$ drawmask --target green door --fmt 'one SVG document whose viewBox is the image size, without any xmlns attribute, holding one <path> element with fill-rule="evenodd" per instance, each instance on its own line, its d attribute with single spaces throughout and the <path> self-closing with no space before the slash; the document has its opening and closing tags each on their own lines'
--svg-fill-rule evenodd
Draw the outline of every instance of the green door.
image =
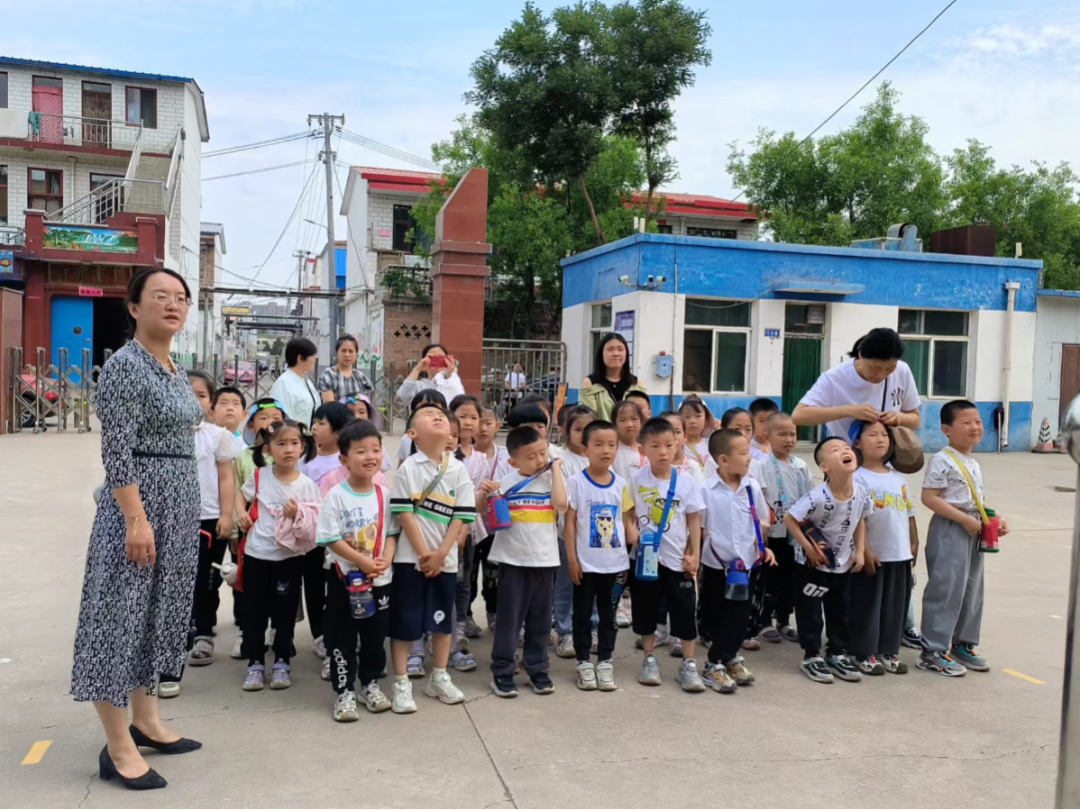
<svg viewBox="0 0 1080 810">
<path fill-rule="evenodd" d="M 821 372 L 823 340 L 818 336 L 806 336 L 786 335 L 784 345 L 784 362 L 782 392 L 783 410 L 790 414 L 817 379 Z M 818 427 L 798 427 L 798 440 L 803 441 L 814 441 L 818 434 Z"/>
</svg>

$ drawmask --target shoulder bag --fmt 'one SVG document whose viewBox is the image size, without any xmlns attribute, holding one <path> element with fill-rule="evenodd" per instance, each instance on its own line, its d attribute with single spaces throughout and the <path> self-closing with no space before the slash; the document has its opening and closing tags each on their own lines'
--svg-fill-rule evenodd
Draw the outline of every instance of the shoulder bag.
<svg viewBox="0 0 1080 810">
<path fill-rule="evenodd" d="M 507 492 L 493 495 L 488 498 L 485 516 L 485 523 L 490 533 L 510 528 L 513 523 L 507 499 L 522 489 L 550 468 L 550 463 L 539 472 L 519 482 L 510 488 Z"/>
</svg>

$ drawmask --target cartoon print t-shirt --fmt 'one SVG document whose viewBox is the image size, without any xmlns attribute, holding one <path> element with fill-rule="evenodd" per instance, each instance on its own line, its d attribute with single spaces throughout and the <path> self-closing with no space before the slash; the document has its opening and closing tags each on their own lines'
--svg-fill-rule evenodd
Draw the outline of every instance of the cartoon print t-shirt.
<svg viewBox="0 0 1080 810">
<path fill-rule="evenodd" d="M 827 564 L 817 567 L 823 571 L 834 573 L 845 573 L 851 568 L 855 549 L 855 531 L 859 522 L 873 511 L 873 504 L 865 486 L 856 480 L 852 480 L 853 493 L 850 499 L 841 501 L 834 496 L 828 483 L 823 483 L 811 490 L 787 511 L 800 524 L 807 520 L 820 531 L 835 558 L 835 564 L 830 568 Z M 801 545 L 795 544 L 795 561 L 800 564 L 806 564 L 805 553 Z"/>
<path fill-rule="evenodd" d="M 676 487 L 667 523 L 664 528 L 659 550 L 659 562 L 671 571 L 682 571 L 688 539 L 687 515 L 702 511 L 705 507 L 700 485 L 691 476 L 680 474 L 676 480 Z M 643 538 L 655 533 L 662 516 L 671 480 L 659 480 L 654 476 L 650 467 L 644 467 L 633 476 L 628 486 L 636 513 L 639 530 Z"/>
<path fill-rule="evenodd" d="M 589 476 L 586 470 L 571 475 L 567 482 L 568 506 L 576 512 L 576 552 L 582 571 L 597 573 L 617 573 L 627 570 L 629 565 L 623 522 L 623 510 L 631 505 L 625 481 L 618 475 L 612 472 L 611 482 L 606 485 L 599 484 Z"/>
<path fill-rule="evenodd" d="M 396 517 L 390 511 L 389 490 L 376 484 L 368 493 L 358 493 L 350 487 L 347 480 L 333 487 L 327 494 L 321 508 L 316 538 L 319 546 L 327 546 L 339 540 L 344 540 L 357 551 L 373 557 L 377 549 L 385 549 L 387 537 L 397 535 L 400 531 Z M 331 567 L 336 562 L 344 573 L 359 568 L 327 548 L 326 555 L 326 566 Z M 388 567 L 385 575 L 374 580 L 372 585 L 379 586 L 389 584 L 392 578 L 392 567 Z M 377 490 L 381 490 L 383 506 L 382 542 L 379 544 L 379 494 Z"/>
<path fill-rule="evenodd" d="M 890 468 L 884 474 L 861 468 L 855 472 L 855 480 L 866 488 L 873 502 L 873 511 L 866 517 L 867 546 L 881 562 L 899 562 L 912 559 L 910 544 L 910 527 L 909 518 L 915 515 L 915 507 L 909 497 L 905 475 Z"/>
</svg>

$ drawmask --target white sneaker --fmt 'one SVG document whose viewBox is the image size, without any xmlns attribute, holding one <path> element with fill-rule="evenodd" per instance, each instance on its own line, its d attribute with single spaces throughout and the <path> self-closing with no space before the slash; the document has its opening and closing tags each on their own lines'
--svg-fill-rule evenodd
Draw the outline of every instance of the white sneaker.
<svg viewBox="0 0 1080 810">
<path fill-rule="evenodd" d="M 584 691 L 592 691 L 598 688 L 596 669 L 592 663 L 588 661 L 581 661 L 576 665 L 577 684 L 577 688 Z"/>
<path fill-rule="evenodd" d="M 616 611 L 616 620 L 618 628 L 626 628 L 631 626 L 632 622 L 632 615 L 631 600 L 629 596 L 621 599 L 618 607 Z"/>
<path fill-rule="evenodd" d="M 573 658 L 577 655 L 574 646 L 572 636 L 569 634 L 559 636 L 556 651 L 556 655 L 561 658 Z"/>
<path fill-rule="evenodd" d="M 345 691 L 338 696 L 333 709 L 333 717 L 336 722 L 354 722 L 360 719 L 357 709 L 356 695 L 351 691 Z"/>
<path fill-rule="evenodd" d="M 452 705 L 464 702 L 464 695 L 454 684 L 449 674 L 445 671 L 440 674 L 432 673 L 425 688 L 425 694 L 430 697 L 436 697 L 443 703 Z"/>
<path fill-rule="evenodd" d="M 667 625 L 659 625 L 656 630 L 654 643 L 656 647 L 663 647 L 671 644 L 671 639 Z"/>
<path fill-rule="evenodd" d="M 360 692 L 359 698 L 365 705 L 368 711 L 374 713 L 380 713 L 388 710 L 392 708 L 391 702 L 380 689 L 378 683 L 372 682 Z"/>
<path fill-rule="evenodd" d="M 242 659 L 242 649 L 243 637 L 242 633 L 238 633 L 235 639 L 230 655 L 231 658 L 236 659 Z"/>
<path fill-rule="evenodd" d="M 392 712 L 401 714 L 412 713 L 417 712 L 417 706 L 413 698 L 412 682 L 407 680 L 395 680 L 392 692 Z"/>
<path fill-rule="evenodd" d="M 596 664 L 596 675 L 598 682 L 600 691 L 615 691 L 617 688 L 614 677 L 614 671 L 612 662 L 608 660 Z"/>
<path fill-rule="evenodd" d="M 327 653 L 324 638 L 325 637 L 321 636 L 314 640 L 313 651 L 315 656 L 321 659 L 326 659 Z"/>
</svg>

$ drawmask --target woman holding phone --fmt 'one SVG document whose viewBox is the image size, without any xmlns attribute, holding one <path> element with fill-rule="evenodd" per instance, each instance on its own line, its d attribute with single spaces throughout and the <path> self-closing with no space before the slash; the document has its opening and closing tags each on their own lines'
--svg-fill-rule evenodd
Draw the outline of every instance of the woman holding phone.
<svg viewBox="0 0 1080 810">
<path fill-rule="evenodd" d="M 421 358 L 401 385 L 397 393 L 397 399 L 403 404 L 408 405 L 416 394 L 432 387 L 442 393 L 447 402 L 452 402 L 453 398 L 466 393 L 457 371 L 457 363 L 441 344 L 430 344 L 422 350 Z"/>
</svg>

